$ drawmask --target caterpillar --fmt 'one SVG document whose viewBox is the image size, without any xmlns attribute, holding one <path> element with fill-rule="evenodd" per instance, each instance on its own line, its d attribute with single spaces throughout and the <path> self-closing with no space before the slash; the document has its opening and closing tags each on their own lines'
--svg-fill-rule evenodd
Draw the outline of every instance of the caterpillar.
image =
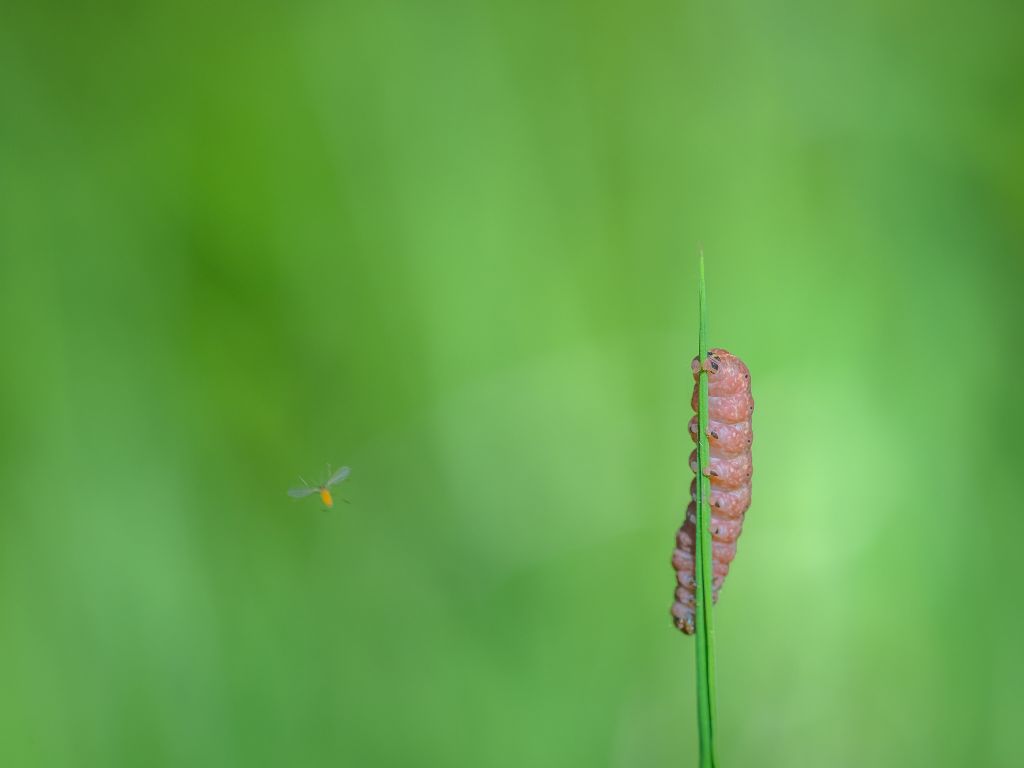
<svg viewBox="0 0 1024 768">
<path fill-rule="evenodd" d="M 712 348 L 702 366 L 696 357 L 691 364 L 695 382 L 691 403 L 695 414 L 689 423 L 689 432 L 694 443 L 698 441 L 698 422 L 699 374 L 702 369 L 708 372 L 708 418 L 709 466 L 704 469 L 711 485 L 709 501 L 711 516 L 709 525 L 712 541 L 713 601 L 717 602 L 718 595 L 736 553 L 736 545 L 751 498 L 751 449 L 753 437 L 751 422 L 754 403 L 751 393 L 749 368 L 737 357 L 722 348 Z M 677 533 L 671 562 L 678 578 L 671 612 L 675 626 L 686 634 L 694 634 L 695 594 L 696 476 L 690 486 L 691 500 L 687 508 L 685 520 Z M 689 458 L 691 470 L 697 474 L 697 449 Z"/>
</svg>

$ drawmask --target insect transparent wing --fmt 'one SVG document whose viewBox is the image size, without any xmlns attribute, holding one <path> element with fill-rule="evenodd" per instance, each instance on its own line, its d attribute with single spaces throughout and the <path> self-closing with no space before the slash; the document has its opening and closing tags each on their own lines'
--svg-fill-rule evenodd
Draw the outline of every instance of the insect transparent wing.
<svg viewBox="0 0 1024 768">
<path fill-rule="evenodd" d="M 316 493 L 318 489 L 314 488 L 305 487 L 301 488 L 294 488 L 287 491 L 288 496 L 295 498 L 302 498 L 310 495 Z"/>
<path fill-rule="evenodd" d="M 350 468 L 346 466 L 339 469 L 333 474 L 327 482 L 326 485 L 330 486 L 342 481 L 350 474 Z"/>
</svg>

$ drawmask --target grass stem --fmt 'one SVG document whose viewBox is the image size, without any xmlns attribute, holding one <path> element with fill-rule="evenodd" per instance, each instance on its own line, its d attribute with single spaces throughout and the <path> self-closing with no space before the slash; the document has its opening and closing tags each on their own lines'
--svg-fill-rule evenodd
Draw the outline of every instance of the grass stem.
<svg viewBox="0 0 1024 768">
<path fill-rule="evenodd" d="M 699 376 L 698 441 L 698 466 L 696 490 L 697 532 L 695 567 L 696 592 L 695 597 L 698 727 L 701 768 L 716 768 L 715 746 L 716 706 L 714 660 L 714 635 L 712 610 L 713 583 L 712 550 L 709 526 L 710 514 L 710 481 L 704 474 L 704 468 L 709 466 L 708 423 L 708 374 L 702 367 Z M 707 331 L 708 317 L 703 251 L 701 252 L 699 279 L 699 330 L 698 355 L 702 366 L 708 355 Z"/>
</svg>

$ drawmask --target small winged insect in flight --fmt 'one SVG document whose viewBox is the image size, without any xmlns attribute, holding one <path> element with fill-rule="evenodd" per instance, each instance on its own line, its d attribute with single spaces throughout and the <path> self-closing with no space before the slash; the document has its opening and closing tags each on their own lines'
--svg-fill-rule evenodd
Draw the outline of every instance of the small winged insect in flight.
<svg viewBox="0 0 1024 768">
<path fill-rule="evenodd" d="M 329 488 L 345 480 L 348 476 L 350 472 L 350 468 L 345 466 L 334 472 L 323 484 L 316 486 L 309 486 L 303 478 L 302 479 L 304 486 L 299 488 L 293 488 L 288 490 L 288 495 L 293 498 L 303 498 L 312 494 L 319 493 L 322 502 L 326 508 L 333 508 L 333 498 Z"/>
</svg>

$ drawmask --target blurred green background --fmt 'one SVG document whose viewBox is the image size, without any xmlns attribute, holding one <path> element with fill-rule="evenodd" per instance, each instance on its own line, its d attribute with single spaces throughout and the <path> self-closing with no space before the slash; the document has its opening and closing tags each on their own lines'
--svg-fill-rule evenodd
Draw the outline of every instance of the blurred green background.
<svg viewBox="0 0 1024 768">
<path fill-rule="evenodd" d="M 1018 4 L 440 2 L 3 4 L 0 45 L 0 763 L 9 766 L 686 766 L 696 762 L 693 643 L 670 628 L 672 539 L 688 494 L 689 361 L 696 347 L 696 251 L 707 252 L 712 341 L 749 362 L 756 399 L 754 505 L 716 613 L 722 766 L 1015 766 L 1024 764 L 1020 472 L 1024 180 L 1023 11 Z M 286 489 L 332 463 L 354 467 L 335 510 L 286 498 Z"/>
</svg>

